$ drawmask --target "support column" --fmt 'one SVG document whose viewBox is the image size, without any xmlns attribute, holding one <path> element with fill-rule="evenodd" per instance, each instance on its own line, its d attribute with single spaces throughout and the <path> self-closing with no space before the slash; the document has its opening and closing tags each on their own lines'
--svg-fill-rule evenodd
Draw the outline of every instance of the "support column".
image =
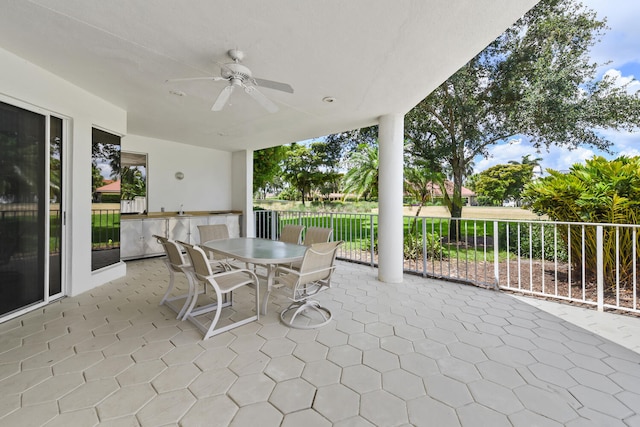
<svg viewBox="0 0 640 427">
<path fill-rule="evenodd" d="M 379 206 L 378 233 L 378 279 L 383 282 L 392 283 L 401 283 L 403 279 L 403 171 L 403 156 L 404 114 L 391 114 L 379 117 L 378 139 L 379 143 L 379 182 L 378 186 Z"/>
<path fill-rule="evenodd" d="M 248 237 L 255 237 L 255 224 L 253 214 L 253 150 L 243 150 L 232 153 L 231 183 L 232 193 L 231 205 L 233 210 L 241 210 L 243 213 L 240 225 L 241 227 L 241 236 Z"/>
</svg>

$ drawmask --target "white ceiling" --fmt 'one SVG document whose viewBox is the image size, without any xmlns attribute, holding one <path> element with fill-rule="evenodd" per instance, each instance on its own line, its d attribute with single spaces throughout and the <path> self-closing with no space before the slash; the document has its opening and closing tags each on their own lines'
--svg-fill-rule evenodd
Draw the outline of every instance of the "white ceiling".
<svg viewBox="0 0 640 427">
<path fill-rule="evenodd" d="M 22 1 L 0 0 L 0 46 L 128 111 L 128 133 L 231 151 L 261 148 L 298 141 L 374 124 L 381 115 L 407 112 L 537 2 L 533 0 L 267 0 L 44 0 Z M 262 87 L 261 92 L 279 106 L 279 112 L 270 115 L 242 91 L 236 91 L 222 112 L 211 112 L 211 106 L 225 83 L 206 81 L 165 83 L 165 79 L 219 75 L 218 62 L 228 62 L 227 49 L 238 48 L 245 52 L 245 63 L 256 77 L 288 83 L 294 88 L 294 95 Z M 171 95 L 170 90 L 183 91 L 187 96 Z M 332 96 L 337 100 L 329 104 L 321 99 Z"/>
</svg>

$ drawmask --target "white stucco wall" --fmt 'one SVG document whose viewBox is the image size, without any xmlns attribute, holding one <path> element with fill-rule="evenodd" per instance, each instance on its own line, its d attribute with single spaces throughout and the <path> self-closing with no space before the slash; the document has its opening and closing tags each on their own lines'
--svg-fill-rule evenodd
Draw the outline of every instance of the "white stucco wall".
<svg viewBox="0 0 640 427">
<path fill-rule="evenodd" d="M 143 153 L 147 153 L 148 171 L 148 186 L 147 190 L 148 200 L 148 211 L 153 212 L 159 212 L 163 206 L 167 212 L 172 211 L 178 212 L 181 203 L 185 211 L 197 211 L 228 210 L 232 209 L 232 177 L 231 164 L 232 154 L 228 152 L 194 146 L 136 135 L 128 135 L 122 139 L 122 150 Z M 184 173 L 183 180 L 177 180 L 174 174 L 179 171 Z"/>
<path fill-rule="evenodd" d="M 69 134 L 64 146 L 68 154 L 67 161 L 72 167 L 65 183 L 64 192 L 68 198 L 67 213 L 66 243 L 68 248 L 66 287 L 67 294 L 76 295 L 114 278 L 126 274 L 126 267 L 124 263 L 118 264 L 103 271 L 91 273 L 91 239 L 90 235 L 91 223 L 91 151 L 92 127 L 97 127 L 121 135 L 126 134 L 126 111 L 111 104 L 5 50 L 0 49 L 0 101 L 44 113 L 50 112 L 69 120 Z"/>
</svg>

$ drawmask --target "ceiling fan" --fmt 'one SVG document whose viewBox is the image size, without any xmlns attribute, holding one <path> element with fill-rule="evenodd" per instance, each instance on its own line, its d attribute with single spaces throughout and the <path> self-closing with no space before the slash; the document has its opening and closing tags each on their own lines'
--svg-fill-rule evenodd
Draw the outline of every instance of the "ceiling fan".
<svg viewBox="0 0 640 427">
<path fill-rule="evenodd" d="M 221 70 L 220 76 L 169 79 L 165 82 L 189 81 L 200 80 L 223 81 L 227 81 L 228 85 L 224 87 L 216 99 L 211 109 L 213 111 L 221 111 L 236 88 L 241 88 L 271 114 L 278 111 L 278 107 L 256 88 L 262 87 L 289 93 L 294 93 L 293 89 L 289 84 L 253 77 L 252 73 L 249 68 L 241 64 L 241 62 L 245 55 L 242 51 L 235 49 L 230 49 L 227 53 L 233 62 L 223 63 L 219 63 Z"/>
</svg>

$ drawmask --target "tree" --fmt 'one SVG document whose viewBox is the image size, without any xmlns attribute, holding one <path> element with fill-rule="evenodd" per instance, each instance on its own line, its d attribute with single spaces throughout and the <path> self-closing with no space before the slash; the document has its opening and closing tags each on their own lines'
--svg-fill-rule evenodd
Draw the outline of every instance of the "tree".
<svg viewBox="0 0 640 427">
<path fill-rule="evenodd" d="M 474 181 L 474 190 L 478 195 L 483 197 L 490 201 L 493 206 L 500 206 L 506 200 L 511 199 L 519 202 L 521 198 L 521 194 L 526 184 L 532 181 L 534 164 L 528 163 L 520 163 L 516 161 L 508 164 L 497 165 L 479 173 Z"/>
<path fill-rule="evenodd" d="M 360 144 L 355 151 L 350 154 L 345 161 L 345 169 L 347 169 L 343 179 L 343 190 L 345 194 L 354 193 L 358 198 L 362 196 L 365 200 L 376 199 L 378 194 L 379 171 L 378 148 L 377 143 L 374 145 Z"/>
<path fill-rule="evenodd" d="M 316 183 L 322 180 L 322 173 L 319 169 L 319 162 L 318 158 L 309 147 L 296 143 L 292 143 L 288 148 L 283 161 L 283 177 L 300 193 L 302 204 L 305 205 L 306 196 L 311 193 L 312 189 Z"/>
<path fill-rule="evenodd" d="M 141 170 L 136 166 L 124 166 L 121 170 L 121 191 L 120 198 L 126 200 L 132 200 L 137 196 L 146 196 L 146 180 Z"/>
<path fill-rule="evenodd" d="M 273 183 L 276 177 L 281 171 L 281 163 L 287 151 L 286 146 L 277 146 L 259 150 L 253 152 L 253 189 L 254 193 L 259 191 L 263 193 L 263 198 L 266 193 L 267 189 L 271 183 Z"/>
<path fill-rule="evenodd" d="M 446 164 L 451 168 L 454 187 L 450 211 L 452 218 L 460 218 L 462 211 L 461 189 L 466 167 L 478 155 L 487 156 L 489 147 L 516 135 L 527 135 L 536 148 L 548 147 L 555 144 L 571 148 L 584 144 L 606 150 L 611 143 L 596 132 L 597 128 L 634 129 L 640 121 L 640 98 L 637 93 L 632 95 L 626 94 L 626 88 L 608 77 L 595 82 L 596 64 L 589 61 L 588 52 L 606 28 L 605 22 L 596 19 L 595 13 L 569 0 L 542 0 L 539 4 L 478 55 L 437 88 L 406 115 L 405 119 L 407 147 L 411 154 L 429 160 L 432 165 Z M 459 236 L 459 221 L 451 221 L 450 237 Z"/>
<path fill-rule="evenodd" d="M 609 162 L 604 157 L 595 157 L 584 164 L 576 164 L 571 167 L 569 173 L 565 174 L 552 170 L 548 170 L 550 175 L 530 183 L 526 188 L 523 194 L 525 205 L 537 213 L 546 215 L 553 220 L 567 222 L 605 223 L 620 224 L 636 224 L 640 217 L 640 157 L 627 158 L 623 156 Z M 631 286 L 635 279 L 634 274 L 635 268 L 634 249 L 640 243 L 632 228 L 624 227 L 617 229 L 610 227 L 603 227 L 604 254 L 603 261 L 605 283 L 614 286 L 618 274 L 622 283 Z M 570 238 L 572 262 L 576 272 L 580 272 L 583 262 L 587 276 L 593 277 L 596 273 L 597 264 L 595 227 L 586 227 L 583 234 L 582 227 L 572 227 Z M 557 234 L 568 242 L 568 233 L 565 225 L 564 231 Z M 582 251 L 583 239 L 586 250 Z"/>
</svg>

